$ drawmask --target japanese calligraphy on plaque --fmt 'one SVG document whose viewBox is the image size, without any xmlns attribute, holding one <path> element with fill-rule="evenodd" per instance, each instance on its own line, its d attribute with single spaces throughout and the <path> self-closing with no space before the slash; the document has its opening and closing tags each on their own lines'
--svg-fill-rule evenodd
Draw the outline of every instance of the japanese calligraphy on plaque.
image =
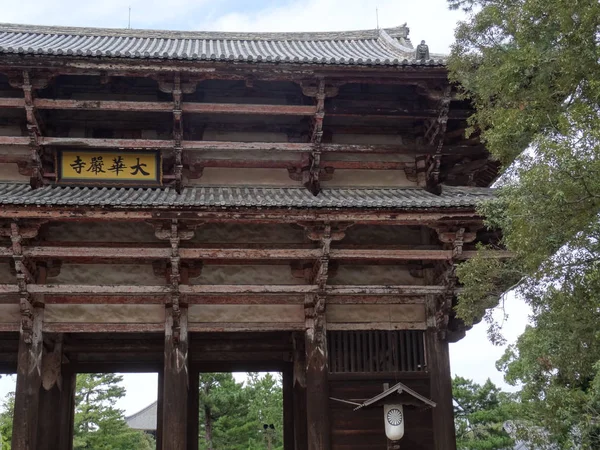
<svg viewBox="0 0 600 450">
<path fill-rule="evenodd" d="M 128 152 L 113 152 L 81 150 L 57 151 L 57 180 L 63 182 L 92 183 L 97 182 L 105 184 L 152 185 L 162 185 L 162 171 L 161 156 L 159 151 Z"/>
</svg>

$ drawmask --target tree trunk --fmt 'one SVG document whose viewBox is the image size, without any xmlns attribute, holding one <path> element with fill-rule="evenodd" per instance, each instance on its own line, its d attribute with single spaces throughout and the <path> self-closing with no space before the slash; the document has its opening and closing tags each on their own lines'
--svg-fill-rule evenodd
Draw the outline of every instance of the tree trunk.
<svg viewBox="0 0 600 450">
<path fill-rule="evenodd" d="M 210 407 L 204 404 L 204 410 L 205 432 L 205 439 L 207 447 L 207 450 L 213 450 L 212 425 L 212 419 L 211 415 L 212 413 Z M 208 386 L 205 385 L 205 390 L 206 398 L 208 395 Z"/>
</svg>

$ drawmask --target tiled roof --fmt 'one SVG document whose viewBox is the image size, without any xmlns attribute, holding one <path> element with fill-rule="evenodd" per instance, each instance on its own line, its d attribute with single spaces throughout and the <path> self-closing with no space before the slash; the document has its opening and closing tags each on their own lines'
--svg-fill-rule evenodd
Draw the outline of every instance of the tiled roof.
<svg viewBox="0 0 600 450">
<path fill-rule="evenodd" d="M 461 207 L 472 208 L 481 201 L 493 197 L 493 190 L 488 188 L 456 187 L 445 186 L 441 195 L 435 195 L 419 188 L 336 188 L 324 189 L 315 197 L 305 188 L 247 187 L 207 187 L 201 186 L 184 188 L 181 194 L 169 188 L 163 189 L 135 188 L 47 186 L 33 190 L 26 184 L 5 183 L 0 185 L 0 205 L 68 206 L 85 206 L 129 208 L 245 207 L 274 208 L 397 208 L 401 209 Z"/>
<path fill-rule="evenodd" d="M 128 426 L 133 429 L 147 431 L 152 431 L 156 430 L 157 424 L 157 402 L 155 402 L 150 405 L 134 414 L 125 418 L 125 420 Z"/>
<path fill-rule="evenodd" d="M 0 54 L 23 54 L 155 59 L 304 63 L 378 65 L 444 65 L 442 55 L 432 55 L 432 59 L 427 61 L 415 60 L 415 52 L 408 36 L 409 29 L 404 26 L 390 29 L 342 32 L 308 33 L 250 33 L 190 32 L 114 29 L 48 27 L 24 25 L 0 24 Z"/>
</svg>

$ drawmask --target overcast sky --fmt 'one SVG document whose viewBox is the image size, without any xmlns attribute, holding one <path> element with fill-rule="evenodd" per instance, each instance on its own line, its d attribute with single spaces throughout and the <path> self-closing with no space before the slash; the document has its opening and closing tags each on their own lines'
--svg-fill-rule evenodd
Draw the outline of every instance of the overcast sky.
<svg viewBox="0 0 600 450">
<path fill-rule="evenodd" d="M 131 6 L 131 28 L 222 31 L 333 31 L 377 28 L 377 14 L 380 27 L 393 27 L 408 23 L 413 44 L 425 39 L 433 53 L 447 53 L 453 40 L 453 32 L 457 22 L 463 17 L 462 12 L 448 11 L 445 0 L 278 0 L 218 0 L 132 0 L 128 1 L 118 0 L 85 1 L 79 0 L 0 0 L 0 22 L 51 25 L 124 28 L 128 23 L 128 6 Z M 495 368 L 495 363 L 505 349 L 493 346 L 487 341 L 485 324 L 480 324 L 470 331 L 465 339 L 451 346 L 452 372 L 482 383 L 489 377 L 498 384 L 503 384 L 502 376 Z M 156 374 L 129 374 L 124 377 L 128 396 L 118 404 L 129 415 L 156 400 Z M 528 310 L 524 303 L 510 296 L 506 304 L 509 318 L 504 327 L 506 337 L 512 342 L 523 330 L 528 320 Z M 0 379 L 0 400 L 9 391 L 14 389 L 14 377 Z"/>
</svg>

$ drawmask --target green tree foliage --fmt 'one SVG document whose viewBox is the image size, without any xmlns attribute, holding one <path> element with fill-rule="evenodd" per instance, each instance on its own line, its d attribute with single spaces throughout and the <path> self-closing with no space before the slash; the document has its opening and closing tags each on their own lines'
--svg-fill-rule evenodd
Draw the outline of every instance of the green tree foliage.
<svg viewBox="0 0 600 450">
<path fill-rule="evenodd" d="M 457 440 L 457 449 L 462 450 L 499 450 L 512 449 L 514 445 L 513 439 L 504 431 L 503 426 L 505 422 L 514 419 L 514 410 L 516 406 L 513 395 L 503 392 L 488 379 L 484 384 L 480 385 L 462 377 L 454 377 L 453 382 L 453 390 L 455 421 Z"/>
<path fill-rule="evenodd" d="M 481 207 L 491 227 L 503 229 L 502 244 L 516 256 L 505 262 L 488 260 L 482 247 L 480 256 L 462 265 L 457 272 L 465 288 L 460 296 L 458 314 L 467 321 L 480 317 L 496 305 L 504 292 L 513 286 L 532 308 L 532 325 L 499 363 L 510 383 L 522 383 L 522 413 L 530 429 L 543 429 L 542 437 L 564 448 L 600 448 L 598 399 L 600 348 L 599 322 L 600 316 L 600 90 L 600 3 L 596 0 L 449 0 L 450 7 L 466 9 L 469 19 L 458 26 L 450 63 L 451 78 L 461 84 L 464 95 L 477 107 L 469 130 L 480 135 L 489 149 L 507 168 L 501 180 L 498 198 Z"/>
<path fill-rule="evenodd" d="M 199 447 L 203 450 L 263 450 L 267 448 L 270 440 L 272 450 L 283 450 L 283 396 L 280 376 L 268 374 L 262 376 L 256 373 L 249 373 L 247 383 L 237 383 L 230 373 L 205 373 L 200 375 L 200 419 Z M 264 424 L 268 425 L 267 430 L 264 429 Z"/>
<path fill-rule="evenodd" d="M 149 450 L 155 448 L 153 439 L 142 432 L 129 428 L 124 419 L 123 412 L 115 407 L 116 401 L 125 395 L 125 389 L 120 385 L 122 376 L 114 374 L 79 374 L 77 378 L 75 415 L 74 422 L 74 450 L 86 449 L 101 450 Z"/>
<path fill-rule="evenodd" d="M 10 450 L 11 446 L 12 428 L 12 423 L 14 411 L 14 403 L 15 401 L 14 392 L 10 392 L 6 397 L 2 405 L 2 410 L 0 413 L 0 450 Z"/>
</svg>

